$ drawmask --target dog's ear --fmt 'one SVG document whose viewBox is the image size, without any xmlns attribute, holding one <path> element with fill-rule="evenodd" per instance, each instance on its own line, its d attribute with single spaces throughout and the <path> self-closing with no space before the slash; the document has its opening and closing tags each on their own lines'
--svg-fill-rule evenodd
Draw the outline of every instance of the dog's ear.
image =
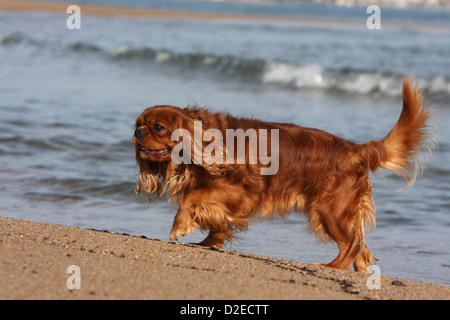
<svg viewBox="0 0 450 320">
<path fill-rule="evenodd" d="M 139 174 L 138 183 L 135 192 L 136 196 L 140 194 L 143 190 L 145 192 L 148 200 L 151 201 L 152 197 L 155 193 L 158 199 L 162 196 L 162 186 L 161 184 L 165 174 L 167 164 L 163 162 L 152 162 L 141 158 L 139 154 L 140 152 L 136 150 L 136 160 L 139 166 Z"/>
<path fill-rule="evenodd" d="M 205 169 L 210 175 L 223 175 L 232 170 L 232 166 L 226 163 L 226 149 L 224 141 L 224 133 L 216 128 L 207 128 L 207 126 L 210 122 L 207 118 L 211 114 L 203 109 L 186 110 L 185 108 L 186 114 L 179 124 L 181 128 L 186 130 L 188 134 L 183 136 L 183 141 L 186 141 L 183 148 L 185 152 L 189 154 L 191 163 L 192 163 Z"/>
</svg>

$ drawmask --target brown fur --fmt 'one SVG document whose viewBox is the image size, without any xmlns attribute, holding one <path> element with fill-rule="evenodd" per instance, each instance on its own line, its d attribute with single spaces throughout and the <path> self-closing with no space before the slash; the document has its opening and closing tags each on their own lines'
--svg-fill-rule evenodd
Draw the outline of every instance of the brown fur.
<svg viewBox="0 0 450 320">
<path fill-rule="evenodd" d="M 256 216 L 263 218 L 272 217 L 277 214 L 284 216 L 293 211 L 307 214 L 311 230 L 321 240 L 334 240 L 339 246 L 339 255 L 327 266 L 349 270 L 353 264 L 355 270 L 364 272 L 375 259 L 365 245 L 365 232 L 368 227 L 375 228 L 375 210 L 369 173 L 381 167 L 394 172 L 406 181 L 408 187 L 414 183 L 421 164 L 421 150 L 430 150 L 432 143 L 426 121 L 431 117 L 431 110 L 422 107 L 422 96 L 406 77 L 403 86 L 403 110 L 397 123 L 383 140 L 357 144 L 320 130 L 288 124 L 263 122 L 255 119 L 237 118 L 227 114 L 213 113 L 201 108 L 179 108 L 171 106 L 156 106 L 145 110 L 136 120 L 136 129 L 141 131 L 134 139 L 137 160 L 140 170 L 139 181 L 136 192 L 145 191 L 149 200 L 154 194 L 159 197 L 165 192 L 169 200 L 176 201 L 179 205 L 171 233 L 172 241 L 197 229 L 208 230 L 209 234 L 201 244 L 220 248 L 234 237 L 236 231 L 247 229 L 250 219 Z M 170 150 L 178 142 L 170 140 L 172 132 L 179 128 L 187 129 L 193 138 L 194 120 L 202 120 L 203 130 L 214 128 L 220 130 L 225 138 L 225 129 L 271 129 L 279 129 L 279 171 L 273 175 L 260 175 L 262 164 L 248 164 L 248 145 L 245 164 L 173 164 L 170 154 L 159 156 L 143 151 L 142 147 L 155 150 Z M 165 129 L 157 133 L 154 124 L 162 125 Z"/>
</svg>

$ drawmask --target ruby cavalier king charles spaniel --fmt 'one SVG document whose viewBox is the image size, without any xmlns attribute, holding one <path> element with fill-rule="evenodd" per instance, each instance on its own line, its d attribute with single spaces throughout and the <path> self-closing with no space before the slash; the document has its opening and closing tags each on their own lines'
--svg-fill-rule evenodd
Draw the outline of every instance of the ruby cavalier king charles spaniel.
<svg viewBox="0 0 450 320">
<path fill-rule="evenodd" d="M 265 122 L 254 119 L 234 117 L 228 114 L 210 112 L 202 108 L 189 107 L 183 109 L 167 105 L 148 108 L 137 118 L 133 139 L 140 172 L 136 193 L 144 192 L 149 200 L 163 195 L 179 204 L 170 235 L 170 240 L 175 240 L 198 229 L 205 230 L 209 234 L 199 245 L 219 248 L 232 239 L 237 231 L 247 230 L 250 220 L 258 217 L 262 219 L 279 215 L 283 217 L 292 212 L 303 213 L 307 215 L 309 228 L 320 240 L 333 240 L 338 244 L 339 256 L 325 266 L 349 270 L 353 264 L 355 271 L 366 272 L 376 259 L 365 245 L 365 232 L 368 227 L 375 228 L 375 207 L 372 195 L 373 186 L 369 179 L 369 173 L 381 167 L 395 173 L 406 181 L 406 188 L 413 184 L 422 166 L 422 152 L 431 150 L 434 144 L 428 121 L 432 115 L 432 109 L 422 106 L 422 96 L 408 78 L 403 78 L 403 107 L 399 120 L 385 138 L 361 144 L 354 143 L 317 129 L 302 127 L 292 124 Z"/>
</svg>

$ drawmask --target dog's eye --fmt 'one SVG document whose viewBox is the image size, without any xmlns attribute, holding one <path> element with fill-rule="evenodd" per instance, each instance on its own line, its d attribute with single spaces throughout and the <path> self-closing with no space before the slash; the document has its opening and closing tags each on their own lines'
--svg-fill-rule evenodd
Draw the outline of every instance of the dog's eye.
<svg viewBox="0 0 450 320">
<path fill-rule="evenodd" d="M 162 125 L 156 124 L 152 127 L 154 127 L 155 131 L 160 132 L 164 130 L 165 129 Z"/>
</svg>

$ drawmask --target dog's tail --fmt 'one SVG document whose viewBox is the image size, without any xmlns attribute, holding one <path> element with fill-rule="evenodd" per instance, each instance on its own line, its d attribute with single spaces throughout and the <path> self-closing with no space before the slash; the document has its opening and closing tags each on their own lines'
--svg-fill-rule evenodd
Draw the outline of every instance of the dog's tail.
<svg viewBox="0 0 450 320">
<path fill-rule="evenodd" d="M 372 170 L 376 170 L 380 166 L 395 173 L 406 182 L 405 189 L 412 186 L 423 167 L 424 161 L 423 152 L 431 153 L 435 145 L 435 140 L 428 121 L 434 114 L 432 109 L 422 106 L 423 98 L 417 87 L 413 87 L 410 79 L 404 76 L 403 83 L 403 108 L 399 119 L 393 128 L 382 141 L 372 141 L 366 144 L 371 160 L 370 166 Z"/>
</svg>

